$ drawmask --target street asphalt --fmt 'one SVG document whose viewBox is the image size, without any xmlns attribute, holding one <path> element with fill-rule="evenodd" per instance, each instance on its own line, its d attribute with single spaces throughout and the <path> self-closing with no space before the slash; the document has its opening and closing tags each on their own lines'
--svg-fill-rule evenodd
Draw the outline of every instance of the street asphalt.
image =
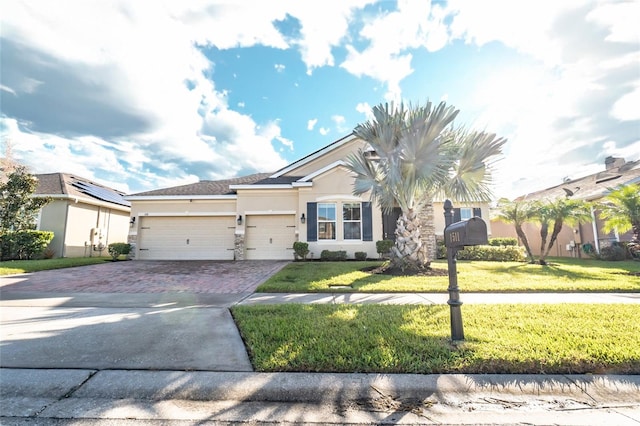
<svg viewBox="0 0 640 426">
<path fill-rule="evenodd" d="M 79 288 L 46 292 L 40 284 L 42 277 L 14 276 L 0 284 L 0 424 L 5 425 L 96 425 L 295 424 L 483 424 L 640 425 L 640 376 L 588 375 L 450 375 L 298 373 L 254 373 L 247 353 L 228 308 L 236 304 L 295 303 L 446 303 L 447 294 L 261 294 L 230 284 L 221 292 L 158 291 L 153 293 L 129 293 L 102 291 L 81 292 Z M 640 303 L 639 293 L 472 294 L 462 294 L 463 303 Z M 265 272 L 262 265 L 254 265 L 261 274 Z"/>
</svg>

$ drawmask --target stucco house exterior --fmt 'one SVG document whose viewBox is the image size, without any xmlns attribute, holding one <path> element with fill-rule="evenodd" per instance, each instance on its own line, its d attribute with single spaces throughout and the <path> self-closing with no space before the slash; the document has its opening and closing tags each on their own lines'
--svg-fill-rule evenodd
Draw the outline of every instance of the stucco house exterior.
<svg viewBox="0 0 640 426">
<path fill-rule="evenodd" d="M 39 213 L 37 229 L 54 232 L 54 237 L 48 248 L 53 251 L 55 257 L 79 257 L 104 256 L 108 255 L 106 248 L 110 243 L 127 241 L 130 225 L 130 203 L 123 198 L 124 194 L 108 187 L 78 176 L 66 173 L 51 173 L 49 174 L 36 174 L 38 185 L 34 195 L 51 198 L 51 202 L 44 206 Z"/>
<path fill-rule="evenodd" d="M 131 219 L 134 224 L 130 230 L 129 241 L 135 244 L 135 259 L 245 260 L 258 259 L 278 259 L 293 260 L 293 243 L 297 241 L 307 242 L 314 258 L 319 258 L 323 250 L 345 250 L 349 258 L 353 258 L 355 252 L 366 252 L 369 257 L 377 257 L 376 241 L 393 237 L 397 212 L 385 216 L 380 208 L 370 202 L 368 195 L 356 196 L 352 194 L 353 176 L 343 164 L 349 154 L 367 146 L 351 134 L 273 173 L 265 173 L 218 181 L 203 181 L 186 185 L 132 194 L 125 197 L 131 204 Z M 487 203 L 469 206 L 458 206 L 460 215 L 482 215 L 488 218 L 489 208 Z M 443 203 L 434 203 L 436 234 L 442 235 L 444 227 Z"/>
<path fill-rule="evenodd" d="M 565 179 L 561 184 L 515 198 L 520 201 L 551 200 L 562 198 L 569 198 L 595 202 L 599 201 L 617 187 L 625 185 L 637 185 L 640 192 L 640 160 L 626 162 L 624 158 L 606 157 L 604 170 L 590 175 L 575 179 Z M 599 213 L 596 207 L 591 207 L 591 221 L 572 226 L 564 225 L 559 235 L 554 248 L 550 251 L 550 256 L 569 257 L 580 257 L 584 255 L 585 248 L 599 252 L 601 247 L 607 246 L 616 241 L 630 241 L 632 232 L 622 234 L 615 232 L 607 233 L 603 232 L 603 222 L 599 217 Z M 540 227 L 533 223 L 527 223 L 523 228 L 535 256 L 540 254 Z M 493 219 L 492 224 L 493 236 L 498 237 L 512 237 L 517 238 L 513 224 L 505 224 Z"/>
</svg>

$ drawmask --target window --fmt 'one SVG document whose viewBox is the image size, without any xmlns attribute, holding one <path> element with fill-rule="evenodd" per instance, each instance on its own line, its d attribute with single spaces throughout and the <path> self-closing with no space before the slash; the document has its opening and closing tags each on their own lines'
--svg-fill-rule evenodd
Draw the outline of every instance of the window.
<svg viewBox="0 0 640 426">
<path fill-rule="evenodd" d="M 460 208 L 460 212 L 461 218 L 460 220 L 467 220 L 472 218 L 473 216 L 473 209 L 471 208 L 462 207 L 464 208 Z"/>
<path fill-rule="evenodd" d="M 343 206 L 343 217 L 344 239 L 347 240 L 360 240 L 362 235 L 361 218 L 361 207 L 360 203 L 345 203 Z"/>
<path fill-rule="evenodd" d="M 318 213 L 317 217 L 318 227 L 318 240 L 336 240 L 336 205 L 328 203 L 318 203 Z"/>
</svg>

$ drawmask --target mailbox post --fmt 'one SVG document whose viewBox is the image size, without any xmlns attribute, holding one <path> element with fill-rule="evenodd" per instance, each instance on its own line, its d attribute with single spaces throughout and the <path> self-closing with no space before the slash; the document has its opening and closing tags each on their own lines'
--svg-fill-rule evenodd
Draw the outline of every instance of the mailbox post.
<svg viewBox="0 0 640 426">
<path fill-rule="evenodd" d="M 447 252 L 449 283 L 448 291 L 449 295 L 448 303 L 450 307 L 451 337 L 452 341 L 460 341 L 464 340 L 464 335 L 462 318 L 461 313 L 461 304 L 457 276 L 457 261 L 456 256 L 459 250 L 463 250 L 465 246 L 480 245 L 488 243 L 486 224 L 481 218 L 475 217 L 465 221 L 453 223 L 453 206 L 450 200 L 446 200 L 444 204 L 444 209 L 445 225 L 444 236 Z"/>
</svg>

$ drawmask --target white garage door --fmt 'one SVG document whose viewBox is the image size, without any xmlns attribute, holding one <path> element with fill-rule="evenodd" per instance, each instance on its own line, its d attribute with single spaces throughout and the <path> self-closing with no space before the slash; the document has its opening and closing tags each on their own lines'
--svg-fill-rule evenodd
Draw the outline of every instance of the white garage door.
<svg viewBox="0 0 640 426">
<path fill-rule="evenodd" d="M 234 260 L 235 218 L 232 216 L 224 217 L 142 217 L 138 237 L 139 259 L 156 260 Z"/>
<path fill-rule="evenodd" d="M 251 260 L 260 259 L 278 259 L 293 260 L 293 244 L 296 240 L 295 231 L 295 215 L 252 215 L 247 217 L 246 232 L 246 240 L 245 244 L 246 250 L 245 258 Z"/>
</svg>

